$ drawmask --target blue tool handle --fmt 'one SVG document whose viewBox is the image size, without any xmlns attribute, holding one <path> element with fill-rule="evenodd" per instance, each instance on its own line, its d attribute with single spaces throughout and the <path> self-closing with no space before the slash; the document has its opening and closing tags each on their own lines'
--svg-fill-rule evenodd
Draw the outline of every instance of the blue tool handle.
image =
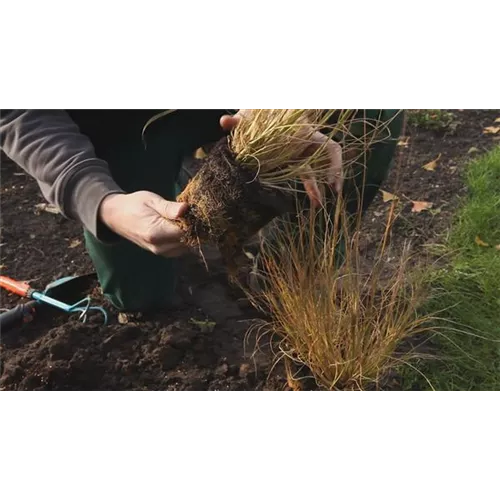
<svg viewBox="0 0 500 500">
<path fill-rule="evenodd" d="M 12 309 L 0 314 L 0 332 L 4 333 L 13 329 L 21 326 L 32 321 L 36 314 L 36 308 L 38 304 L 36 301 L 32 301 L 25 304 L 21 304 Z"/>
<path fill-rule="evenodd" d="M 64 303 L 47 295 L 44 293 L 36 291 L 31 292 L 31 297 L 37 301 L 47 304 L 60 309 L 66 312 L 71 312 L 72 306 Z"/>
</svg>

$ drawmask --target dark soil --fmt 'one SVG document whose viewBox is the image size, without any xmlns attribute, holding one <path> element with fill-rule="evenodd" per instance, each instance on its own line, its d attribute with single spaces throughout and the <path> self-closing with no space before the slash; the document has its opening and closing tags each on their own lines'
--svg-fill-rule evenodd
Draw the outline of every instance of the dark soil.
<svg viewBox="0 0 500 500">
<path fill-rule="evenodd" d="M 246 337 L 247 329 L 258 316 L 238 291 L 228 285 L 225 267 L 216 251 L 203 251 L 209 271 L 200 256 L 189 256 L 182 262 L 183 276 L 179 289 L 179 303 L 172 310 L 148 315 L 120 316 L 108 306 L 111 317 L 110 326 L 102 327 L 95 316 L 85 325 L 63 314 L 54 313 L 20 329 L 2 333 L 0 341 L 0 385 L 3 390 L 280 390 L 288 388 L 281 364 L 272 370 L 274 359 L 267 347 L 269 338 L 261 341 L 262 350 L 254 356 L 255 339 Z M 417 249 L 441 240 L 465 191 L 461 176 L 464 166 L 476 153 L 469 153 L 471 146 L 485 152 L 497 143 L 495 135 L 483 135 L 483 129 L 500 116 L 500 110 L 454 110 L 455 122 L 445 130 L 410 130 L 409 147 L 401 147 L 401 160 L 384 189 L 402 198 L 402 212 L 397 222 L 392 240 L 394 255 L 409 239 Z M 58 277 L 92 272 L 92 266 L 85 252 L 80 228 L 77 224 L 35 207 L 44 202 L 35 182 L 2 156 L 1 173 L 1 273 L 22 280 L 29 280 L 33 287 L 42 288 Z M 365 227 L 368 255 L 380 237 L 388 207 L 379 197 L 366 216 Z M 433 202 L 433 211 L 412 213 L 410 200 Z M 19 303 L 20 298 L 1 292 L 1 308 L 9 308 Z M 421 167 L 436 157 L 442 154 L 436 171 L 428 172 Z M 97 287 L 92 292 L 98 302 L 103 300 Z"/>
<path fill-rule="evenodd" d="M 188 211 L 179 223 L 185 234 L 185 242 L 190 247 L 199 248 L 200 244 L 209 243 L 217 245 L 229 268 L 236 271 L 235 259 L 242 254 L 243 245 L 253 236 L 275 218 L 294 208 L 292 201 L 279 192 L 274 192 L 263 187 L 256 177 L 256 173 L 238 163 L 233 152 L 229 148 L 227 138 L 224 138 L 214 147 L 206 158 L 200 161 L 199 171 L 178 198 L 178 202 L 186 202 L 189 206 Z"/>
<path fill-rule="evenodd" d="M 464 166 L 474 158 L 499 144 L 500 135 L 489 135 L 482 133 L 485 127 L 493 125 L 495 119 L 500 116 L 500 110 L 449 110 L 454 114 L 454 119 L 450 126 L 440 130 L 413 127 L 409 126 L 407 131 L 408 145 L 400 147 L 398 163 L 383 189 L 398 196 L 400 200 L 400 214 L 395 224 L 391 242 L 395 252 L 399 251 L 405 241 L 409 241 L 415 249 L 441 241 L 449 227 L 453 215 L 467 191 L 463 179 Z M 384 216 L 388 208 L 380 195 L 371 208 L 365 219 L 365 229 L 367 233 L 367 241 L 374 245 L 378 242 L 385 222 Z M 413 201 L 422 201 L 432 203 L 432 209 L 418 213 L 412 213 Z M 440 156 L 436 171 L 427 171 L 422 167 Z M 476 148 L 475 152 L 469 152 L 472 148 Z"/>
</svg>

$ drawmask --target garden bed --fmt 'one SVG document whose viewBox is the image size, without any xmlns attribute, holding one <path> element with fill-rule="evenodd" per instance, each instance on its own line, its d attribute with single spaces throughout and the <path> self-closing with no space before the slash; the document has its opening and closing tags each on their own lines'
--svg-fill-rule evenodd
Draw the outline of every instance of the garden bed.
<svg viewBox="0 0 500 500">
<path fill-rule="evenodd" d="M 182 261 L 183 270 L 178 303 L 168 312 L 124 317 L 111 310 L 110 326 L 103 327 L 92 321 L 85 326 L 61 314 L 40 320 L 24 328 L 1 335 L 0 385 L 3 390 L 277 390 L 289 388 L 281 366 L 276 367 L 266 339 L 261 340 L 261 353 L 252 357 L 256 340 L 245 336 L 257 314 L 239 292 L 228 285 L 223 265 L 216 253 L 205 253 L 208 266 L 196 256 L 188 256 Z M 401 140 L 400 161 L 383 190 L 400 198 L 402 211 L 394 227 L 391 250 L 395 255 L 407 239 L 418 249 L 442 239 L 466 190 L 462 177 L 463 167 L 473 157 L 492 148 L 500 136 L 483 132 L 500 116 L 500 110 L 455 110 L 444 124 L 431 116 L 409 126 L 407 140 Z M 1 273 L 22 280 L 31 280 L 33 287 L 41 287 L 59 277 L 90 272 L 92 267 L 84 248 L 82 234 L 78 225 L 43 209 L 44 201 L 35 182 L 16 166 L 2 157 L 1 174 Z M 388 205 L 380 195 L 365 218 L 365 251 L 368 256 L 381 237 Z M 1 308 L 9 308 L 19 303 L 19 299 L 2 291 Z M 437 159 L 437 163 L 426 170 L 422 167 Z M 97 286 L 93 293 L 100 300 Z"/>
</svg>

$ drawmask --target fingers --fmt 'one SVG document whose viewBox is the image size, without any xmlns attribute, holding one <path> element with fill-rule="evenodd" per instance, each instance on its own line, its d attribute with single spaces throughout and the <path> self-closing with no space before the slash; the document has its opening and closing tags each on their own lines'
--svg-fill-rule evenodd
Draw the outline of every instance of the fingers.
<svg viewBox="0 0 500 500">
<path fill-rule="evenodd" d="M 327 182 L 330 187 L 334 187 L 337 193 L 341 192 L 343 184 L 342 168 L 343 166 L 343 154 L 342 147 L 337 143 L 320 132 L 316 132 L 311 139 L 314 144 L 313 148 L 317 149 L 323 147 L 325 148 L 329 159 L 329 166 L 327 174 Z"/>
<path fill-rule="evenodd" d="M 159 196 L 154 195 L 150 197 L 148 204 L 152 209 L 160 215 L 154 222 L 149 229 L 146 239 L 148 245 L 148 249 L 155 254 L 170 258 L 181 256 L 189 250 L 180 242 L 183 235 L 182 231 L 178 226 L 171 222 L 180 219 L 186 212 L 189 206 L 185 203 L 179 203 L 166 200 Z"/>
<path fill-rule="evenodd" d="M 228 115 L 225 115 L 221 118 L 220 123 L 221 126 L 224 131 L 229 132 L 235 128 L 237 126 L 241 119 L 241 117 L 237 115 L 232 116 Z"/>
<path fill-rule="evenodd" d="M 248 110 L 239 110 L 234 116 L 229 115 L 225 115 L 221 117 L 220 124 L 223 129 L 227 132 L 232 131 L 240 122 L 244 118 L 248 116 Z"/>
<path fill-rule="evenodd" d="M 328 183 L 330 187 L 334 187 L 338 195 L 342 190 L 344 181 L 343 174 L 343 154 L 342 147 L 337 143 L 329 139 L 326 148 L 327 146 L 328 153 L 330 160 L 330 168 L 328 178 Z"/>
<path fill-rule="evenodd" d="M 156 255 L 171 258 L 180 256 L 188 252 L 188 248 L 182 243 L 182 239 L 183 233 L 181 229 L 171 222 L 165 219 L 160 219 L 158 223 L 150 230 L 144 239 L 147 245 L 147 249 Z"/>
<path fill-rule="evenodd" d="M 322 201 L 322 196 L 317 181 L 314 177 L 311 170 L 311 174 L 306 174 L 302 176 L 302 181 L 306 192 L 310 200 L 313 207 L 317 208 L 321 207 Z"/>
<path fill-rule="evenodd" d="M 159 196 L 154 195 L 150 198 L 149 202 L 150 206 L 164 218 L 170 220 L 175 220 L 181 218 L 186 212 L 189 206 L 185 203 L 179 203 L 166 200 Z"/>
<path fill-rule="evenodd" d="M 312 204 L 316 208 L 320 208 L 322 203 L 322 198 L 316 179 L 310 179 L 303 181 L 306 192 L 310 199 Z"/>
</svg>

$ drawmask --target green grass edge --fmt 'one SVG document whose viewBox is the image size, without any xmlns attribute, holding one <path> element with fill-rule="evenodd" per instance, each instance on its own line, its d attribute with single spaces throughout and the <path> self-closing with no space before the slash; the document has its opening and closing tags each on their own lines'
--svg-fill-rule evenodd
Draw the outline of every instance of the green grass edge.
<svg viewBox="0 0 500 500">
<path fill-rule="evenodd" d="M 403 388 L 407 390 L 474 391 L 500 390 L 500 146 L 471 162 L 465 169 L 465 180 L 469 191 L 456 215 L 446 242 L 447 265 L 430 275 L 431 294 L 423 312 L 438 315 L 443 318 L 444 329 L 439 328 L 428 342 L 432 356 L 413 361 L 412 366 L 403 368 Z"/>
</svg>

